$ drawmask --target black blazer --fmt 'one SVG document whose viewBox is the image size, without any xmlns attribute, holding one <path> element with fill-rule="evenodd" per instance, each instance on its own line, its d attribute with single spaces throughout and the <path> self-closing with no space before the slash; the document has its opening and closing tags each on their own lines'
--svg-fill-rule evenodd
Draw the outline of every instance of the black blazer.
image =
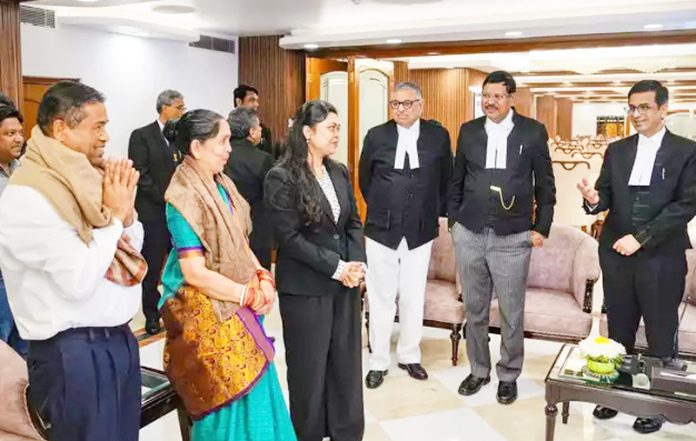
<svg viewBox="0 0 696 441">
<path fill-rule="evenodd" d="M 270 249 L 272 245 L 272 226 L 264 204 L 264 178 L 273 165 L 273 159 L 270 154 L 260 150 L 246 139 L 231 139 L 232 151 L 224 171 L 233 181 L 240 193 L 250 205 L 253 230 L 249 239 L 252 250 Z"/>
<path fill-rule="evenodd" d="M 505 170 L 485 168 L 488 138 L 485 129 L 486 116 L 464 123 L 460 128 L 449 202 L 449 217 L 474 232 L 481 232 L 485 226 L 489 226 L 499 235 L 513 234 L 532 229 L 547 237 L 551 226 L 555 202 L 555 181 L 547 143 L 548 135 L 544 125 L 537 121 L 515 113 L 513 117 L 514 126 L 507 139 L 507 166 Z M 502 188 L 504 204 L 511 205 L 513 195 L 515 199 L 510 210 L 505 210 L 501 203 L 499 193 L 491 191 L 491 185 Z M 533 222 L 533 210 L 536 202 L 536 209 Z"/>
<path fill-rule="evenodd" d="M 321 204 L 324 212 L 320 222 L 308 224 L 297 209 L 292 192 L 298 190 L 290 185 L 288 171 L 281 166 L 274 167 L 267 175 L 264 186 L 266 203 L 274 224 L 277 249 L 277 257 L 275 273 L 279 292 L 298 295 L 315 296 L 341 293 L 346 289 L 344 285 L 332 278 L 340 260 L 365 262 L 364 237 L 352 187 L 346 167 L 327 159 L 325 165 L 334 185 L 341 209 L 339 220 L 335 224 L 329 201 L 322 195 Z"/>
<path fill-rule="evenodd" d="M 141 173 L 137 191 L 135 204 L 139 220 L 147 222 L 159 221 L 166 222 L 164 195 L 177 165 L 174 148 L 169 146 L 160 129 L 158 122 L 154 121 L 153 123 L 133 131 L 130 137 L 128 151 L 128 157 L 133 161 L 134 167 Z"/>
<path fill-rule="evenodd" d="M 436 122 L 420 119 L 420 133 L 417 143 L 419 163 L 419 168 L 398 170 L 394 166 L 398 139 L 397 124 L 392 120 L 369 130 L 365 138 L 359 163 L 359 179 L 360 189 L 367 203 L 367 214 L 364 235 L 392 249 L 396 249 L 404 236 L 411 250 L 432 240 L 438 235 L 438 217 L 446 215 L 448 189 L 452 167 L 452 154 L 450 137 L 446 129 Z"/>
<path fill-rule="evenodd" d="M 610 144 L 606 151 L 600 175 L 595 185 L 600 197 L 600 204 L 593 210 L 585 206 L 586 211 L 591 215 L 608 209 L 609 213 L 602 228 L 600 239 L 600 250 L 609 251 L 617 240 L 628 234 L 633 234 L 643 247 L 638 252 L 650 253 L 680 251 L 691 247 L 687 231 L 687 224 L 696 214 L 696 143 L 666 131 L 660 148 L 657 153 L 647 197 L 643 202 L 646 218 L 652 219 L 644 225 L 635 225 L 633 213 L 635 193 L 631 191 L 628 183 L 636 156 L 638 140 L 637 134 Z"/>
</svg>

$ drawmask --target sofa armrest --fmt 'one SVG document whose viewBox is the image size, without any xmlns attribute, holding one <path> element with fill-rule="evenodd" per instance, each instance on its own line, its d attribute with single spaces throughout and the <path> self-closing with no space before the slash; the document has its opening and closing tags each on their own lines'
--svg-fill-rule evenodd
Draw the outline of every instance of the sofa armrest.
<svg viewBox="0 0 696 441">
<path fill-rule="evenodd" d="M 592 306 L 592 296 L 594 284 L 599 278 L 600 274 L 599 258 L 598 253 L 598 245 L 597 241 L 588 235 L 582 242 L 577 249 L 573 262 L 573 269 L 572 284 L 573 294 L 579 307 L 586 312 L 591 312 Z"/>
</svg>

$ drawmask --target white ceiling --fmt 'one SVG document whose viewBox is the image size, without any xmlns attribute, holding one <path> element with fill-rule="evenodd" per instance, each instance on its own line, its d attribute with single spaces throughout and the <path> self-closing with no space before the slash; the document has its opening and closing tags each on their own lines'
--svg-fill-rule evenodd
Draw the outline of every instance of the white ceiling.
<svg viewBox="0 0 696 441">
<path fill-rule="evenodd" d="M 696 0 L 498 0 L 491 2 L 476 0 L 169 0 L 146 1 L 130 0 L 99 0 L 87 3 L 76 0 L 41 0 L 30 3 L 55 8 L 59 22 L 95 27 L 102 23 L 107 27 L 114 21 L 123 26 L 137 27 L 147 31 L 155 26 L 160 33 L 165 29 L 175 34 L 177 30 L 225 36 L 284 34 L 281 45 L 287 48 L 301 48 L 307 43 L 315 43 L 322 47 L 382 44 L 390 37 L 408 42 L 489 39 L 504 38 L 507 31 L 519 31 L 525 37 L 613 32 L 643 31 L 645 24 L 660 23 L 663 30 L 696 29 Z M 174 15 L 152 12 L 154 6 L 183 3 L 196 9 L 193 13 Z"/>
</svg>

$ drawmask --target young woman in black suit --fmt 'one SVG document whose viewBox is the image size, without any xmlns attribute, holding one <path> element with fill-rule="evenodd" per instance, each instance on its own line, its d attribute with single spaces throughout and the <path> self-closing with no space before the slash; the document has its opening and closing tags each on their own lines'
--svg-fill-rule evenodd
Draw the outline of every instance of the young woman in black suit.
<svg viewBox="0 0 696 441">
<path fill-rule="evenodd" d="M 309 101 L 296 112 L 283 159 L 268 173 L 265 182 L 265 199 L 274 223 L 277 246 L 276 281 L 278 287 L 286 353 L 291 416 L 299 441 L 321 441 L 325 436 L 334 441 L 357 441 L 362 439 L 364 424 L 361 372 L 360 300 L 357 288 L 365 273 L 364 237 L 347 168 L 328 158 L 336 152 L 340 126 L 336 109 L 325 101 Z"/>
</svg>

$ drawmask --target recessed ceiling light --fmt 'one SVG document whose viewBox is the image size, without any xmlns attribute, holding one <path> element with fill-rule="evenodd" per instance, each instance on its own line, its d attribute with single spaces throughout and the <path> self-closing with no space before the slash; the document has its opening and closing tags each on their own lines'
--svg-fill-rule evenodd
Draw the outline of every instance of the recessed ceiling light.
<svg viewBox="0 0 696 441">
<path fill-rule="evenodd" d="M 395 39 L 390 39 L 386 40 L 386 43 L 389 44 L 399 44 L 403 42 L 401 41 L 403 40 L 394 38 Z"/>
<path fill-rule="evenodd" d="M 507 37 L 519 37 L 523 35 L 524 34 L 520 31 L 509 31 L 505 33 L 506 38 Z"/>
<path fill-rule="evenodd" d="M 316 43 L 306 43 L 308 44 L 304 44 L 304 48 L 309 50 L 313 50 L 318 48 L 320 46 Z"/>
<path fill-rule="evenodd" d="M 563 81 L 563 84 L 567 86 L 573 85 L 572 84 L 572 82 L 565 80 L 567 81 Z"/>
<path fill-rule="evenodd" d="M 613 81 L 612 84 L 615 85 L 622 85 L 622 82 L 617 80 L 618 81 Z"/>
<path fill-rule="evenodd" d="M 644 27 L 645 30 L 658 30 L 663 28 L 663 25 L 658 23 L 654 23 L 650 24 L 646 24 Z"/>
<path fill-rule="evenodd" d="M 151 11 L 164 14 L 184 14 L 191 13 L 195 12 L 195 7 L 187 5 L 177 5 L 171 4 L 173 5 L 164 4 L 166 5 L 162 5 L 154 6 Z"/>
<path fill-rule="evenodd" d="M 441 53 L 437 52 L 428 52 L 427 55 L 438 55 Z"/>
</svg>

